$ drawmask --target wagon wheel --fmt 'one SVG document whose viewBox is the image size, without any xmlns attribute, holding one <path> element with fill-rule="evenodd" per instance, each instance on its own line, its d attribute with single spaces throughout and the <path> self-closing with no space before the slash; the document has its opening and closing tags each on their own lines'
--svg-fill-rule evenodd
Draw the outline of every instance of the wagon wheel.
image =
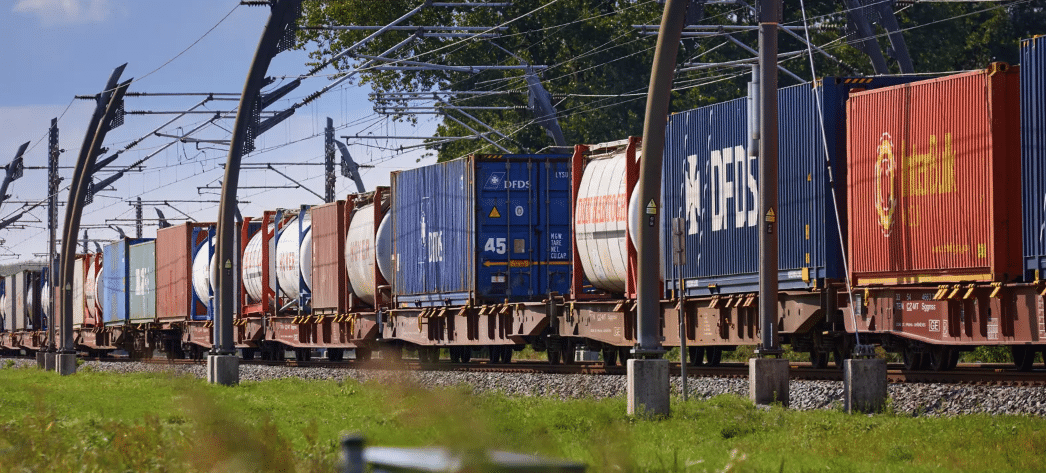
<svg viewBox="0 0 1046 473">
<path fill-rule="evenodd" d="M 946 371 L 951 369 L 951 361 L 957 351 L 952 347 L 940 345 L 934 345 L 931 349 L 928 355 L 929 364 L 929 368 L 934 371 Z"/>
<path fill-rule="evenodd" d="M 1030 371 L 1033 366 L 1036 351 L 1030 347 L 1026 346 L 1012 346 L 1011 350 L 1014 363 L 1018 371 Z"/>
<path fill-rule="evenodd" d="M 812 368 L 819 369 L 823 369 L 827 368 L 829 360 L 829 353 L 815 349 L 810 351 L 810 359 Z"/>
<path fill-rule="evenodd" d="M 912 345 L 906 345 L 903 350 L 903 362 L 905 370 L 912 371 L 921 369 L 923 354 L 916 351 Z"/>
<path fill-rule="evenodd" d="M 618 355 L 621 365 L 623 366 L 627 365 L 627 361 L 632 358 L 631 347 L 621 347 L 618 349 L 619 353 Z"/>
<path fill-rule="evenodd" d="M 501 359 L 502 363 L 506 364 L 511 363 L 514 351 L 509 345 L 501 347 L 502 352 Z"/>
<path fill-rule="evenodd" d="M 720 365 L 722 357 L 722 351 L 723 351 L 721 347 L 708 347 L 705 349 L 707 364 L 710 367 L 715 367 Z"/>
<path fill-rule="evenodd" d="M 958 348 L 955 348 L 951 351 L 951 355 L 948 364 L 948 370 L 952 370 L 955 369 L 959 361 L 960 355 L 960 351 Z"/>
<path fill-rule="evenodd" d="M 461 349 L 460 347 L 450 347 L 449 349 L 450 359 L 451 363 L 456 364 L 461 363 L 461 357 L 460 353 Z"/>
<path fill-rule="evenodd" d="M 372 350 L 368 348 L 364 347 L 356 347 L 355 350 L 355 359 L 358 361 L 369 361 L 372 356 Z"/>
<path fill-rule="evenodd" d="M 704 363 L 705 351 L 705 347 L 701 346 L 695 346 L 693 347 L 688 347 L 688 361 L 691 366 L 702 366 Z"/>
<path fill-rule="evenodd" d="M 602 350 L 603 363 L 604 367 L 608 367 L 616 365 L 618 356 L 618 352 L 617 347 L 609 347 Z"/>
<path fill-rule="evenodd" d="M 549 346 L 546 351 L 546 354 L 549 364 L 554 365 L 560 364 L 561 360 L 561 352 L 559 346 Z"/>
<path fill-rule="evenodd" d="M 257 349 L 253 348 L 243 348 L 242 351 L 242 358 L 247 361 L 252 360 L 254 359 Z"/>
<path fill-rule="evenodd" d="M 462 363 L 468 363 L 471 361 L 472 353 L 472 347 L 468 346 L 460 347 L 460 355 Z"/>
<path fill-rule="evenodd" d="M 344 361 L 344 349 L 338 348 L 333 348 L 327 350 L 328 361 Z"/>
<path fill-rule="evenodd" d="M 575 364 L 575 342 L 571 339 L 564 339 L 560 347 L 561 354 L 562 360 L 564 364 Z"/>
</svg>

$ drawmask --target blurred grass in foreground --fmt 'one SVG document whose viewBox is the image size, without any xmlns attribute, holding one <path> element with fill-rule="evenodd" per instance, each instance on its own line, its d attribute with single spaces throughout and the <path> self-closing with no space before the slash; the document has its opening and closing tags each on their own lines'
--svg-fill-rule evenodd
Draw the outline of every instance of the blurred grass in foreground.
<svg viewBox="0 0 1046 473">
<path fill-rule="evenodd" d="M 467 452 L 497 449 L 584 461 L 592 472 L 783 471 L 1041 470 L 1046 443 L 1046 422 L 1041 418 L 981 415 L 952 418 L 913 418 L 889 413 L 851 416 L 837 411 L 796 412 L 779 408 L 759 409 L 734 395 L 673 404 L 671 419 L 641 422 L 625 415 L 625 399 L 561 401 L 543 398 L 509 398 L 497 395 L 471 395 L 466 388 L 427 390 L 402 382 L 306 381 L 294 379 L 244 383 L 234 388 L 214 386 L 193 378 L 164 374 L 112 374 L 84 371 L 65 378 L 33 369 L 0 369 L 0 471 L 270 471 L 335 472 L 341 433 L 362 432 L 371 446 L 443 446 Z"/>
</svg>

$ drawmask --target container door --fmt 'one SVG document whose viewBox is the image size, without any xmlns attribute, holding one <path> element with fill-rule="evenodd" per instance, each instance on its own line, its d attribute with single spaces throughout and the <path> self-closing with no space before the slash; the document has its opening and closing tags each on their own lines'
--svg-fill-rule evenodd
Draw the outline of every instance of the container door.
<svg viewBox="0 0 1046 473">
<path fill-rule="evenodd" d="M 129 306 L 129 320 L 133 322 L 148 322 L 155 318 L 156 308 L 155 242 L 143 243 L 129 247 L 130 260 L 129 265 L 130 291 Z"/>
<path fill-rule="evenodd" d="M 543 294 L 554 292 L 561 294 L 568 294 L 570 289 L 572 252 L 570 232 L 571 210 L 571 165 L 568 159 L 541 163 L 540 176 L 540 190 L 543 204 L 538 206 L 540 223 L 538 241 L 542 246 L 540 256 L 542 267 L 541 276 L 543 280 L 539 282 Z"/>
<path fill-rule="evenodd" d="M 540 287 L 544 270 L 540 267 L 542 246 L 537 236 L 537 227 L 541 221 L 540 208 L 544 201 L 540 197 L 538 173 L 542 164 L 528 161 L 477 162 L 477 200 L 479 207 L 477 222 L 478 269 L 477 290 L 479 296 L 494 299 L 508 298 L 512 299 L 527 298 L 544 292 Z"/>
</svg>

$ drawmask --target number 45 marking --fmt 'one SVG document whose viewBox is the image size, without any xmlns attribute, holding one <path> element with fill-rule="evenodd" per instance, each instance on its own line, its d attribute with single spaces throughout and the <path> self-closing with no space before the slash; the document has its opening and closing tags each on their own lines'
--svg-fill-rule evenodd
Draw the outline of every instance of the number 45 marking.
<svg viewBox="0 0 1046 473">
<path fill-rule="evenodd" d="M 507 250 L 507 238 L 488 238 L 484 247 L 484 251 L 493 252 L 499 254 L 505 254 Z"/>
</svg>

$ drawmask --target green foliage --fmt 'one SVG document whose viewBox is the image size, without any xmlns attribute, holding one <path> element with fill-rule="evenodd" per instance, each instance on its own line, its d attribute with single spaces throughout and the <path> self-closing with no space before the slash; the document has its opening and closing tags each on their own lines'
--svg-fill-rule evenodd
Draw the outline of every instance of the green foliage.
<svg viewBox="0 0 1046 473">
<path fill-rule="evenodd" d="M 399 25 L 507 26 L 494 40 L 423 38 L 399 50 L 393 57 L 444 65 L 534 65 L 551 66 L 539 75 L 553 98 L 567 143 L 599 143 L 641 134 L 645 102 L 656 37 L 643 35 L 631 25 L 659 24 L 663 5 L 650 1 L 567 0 L 560 1 L 520 0 L 507 7 L 463 9 L 427 8 Z M 1017 62 L 1017 39 L 1046 32 L 1046 0 L 1005 3 L 917 3 L 895 9 L 917 73 L 981 69 L 993 61 Z M 501 144 L 513 151 L 534 150 L 553 144 L 526 109 L 527 97 L 523 71 L 488 71 L 476 74 L 445 71 L 364 71 L 354 80 L 379 92 L 418 91 L 494 91 L 511 93 L 455 100 L 455 105 L 520 107 L 516 110 L 472 110 L 468 112 L 510 137 Z M 848 43 L 844 2 L 806 2 L 807 21 L 818 28 L 810 32 L 812 40 L 836 58 L 814 55 L 818 76 L 872 74 L 869 58 Z M 416 7 L 420 2 L 413 0 L 304 2 L 303 25 L 385 25 Z M 671 110 L 679 111 L 743 96 L 748 75 L 747 67 L 727 67 L 680 74 L 676 79 Z M 331 58 L 373 31 L 337 31 L 300 29 L 297 48 L 309 51 L 312 66 L 329 62 Z M 751 54 L 719 35 L 701 39 L 683 39 L 677 61 L 711 63 L 750 58 Z M 703 25 L 755 25 L 751 12 L 729 6 L 705 6 Z M 442 161 L 475 152 L 501 153 L 486 142 L 465 140 L 435 146 Z M 414 33 L 395 30 L 357 49 L 359 53 L 377 56 Z M 807 82 L 811 76 L 808 57 L 798 55 L 781 63 Z M 439 136 L 467 136 L 473 132 L 446 118 L 436 131 Z M 788 1 L 784 8 L 786 24 L 803 24 L 803 12 L 798 2 Z M 325 73 L 345 73 L 363 64 L 364 60 L 341 57 Z M 782 32 L 779 39 L 781 52 L 806 51 L 806 45 Z M 757 44 L 754 31 L 732 33 L 735 38 L 755 48 Z M 376 107 L 404 105 L 402 101 L 376 100 Z M 781 87 L 801 82 L 782 73 Z M 889 41 L 884 37 L 879 39 L 884 52 Z M 413 121 L 416 116 L 404 115 L 399 118 Z"/>
</svg>

